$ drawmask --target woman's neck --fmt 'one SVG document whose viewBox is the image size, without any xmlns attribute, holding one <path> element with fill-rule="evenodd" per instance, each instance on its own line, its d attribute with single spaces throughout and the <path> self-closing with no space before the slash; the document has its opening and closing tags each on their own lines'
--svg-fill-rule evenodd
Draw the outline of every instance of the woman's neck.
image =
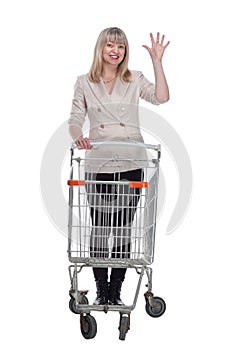
<svg viewBox="0 0 233 350">
<path fill-rule="evenodd" d="M 102 77 L 104 81 L 106 81 L 116 78 L 116 77 L 118 73 L 118 69 L 114 67 L 103 67 L 102 73 Z"/>
</svg>

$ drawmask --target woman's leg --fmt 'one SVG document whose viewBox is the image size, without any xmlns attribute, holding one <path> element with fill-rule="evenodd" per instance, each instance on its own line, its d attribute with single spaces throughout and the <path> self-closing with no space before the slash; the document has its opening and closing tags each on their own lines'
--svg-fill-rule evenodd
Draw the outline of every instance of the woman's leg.
<svg viewBox="0 0 233 350">
<path fill-rule="evenodd" d="M 114 213 L 114 218 L 113 222 L 114 228 L 114 246 L 112 252 L 112 257 L 114 258 L 125 259 L 130 258 L 131 234 L 131 227 L 137 207 L 138 202 L 140 197 L 140 189 L 136 188 L 130 190 L 128 186 L 124 186 L 122 198 L 121 197 L 119 208 L 120 210 Z M 109 299 L 109 303 L 112 304 L 122 305 L 123 303 L 120 297 L 121 287 L 123 282 L 125 278 L 126 268 L 113 268 L 111 274 L 110 278 Z M 139 181 L 143 181 L 143 172 L 141 168 L 136 170 L 120 173 L 120 180 Z"/>
<path fill-rule="evenodd" d="M 114 245 L 112 251 L 112 257 L 121 259 L 130 258 L 131 232 L 131 228 L 137 208 L 140 197 L 141 190 L 138 188 L 131 188 L 127 185 L 122 186 L 120 193 L 117 193 L 116 207 L 119 209 L 115 211 L 113 219 L 113 225 Z M 137 181 L 143 181 L 143 172 L 141 168 L 136 170 L 130 171 L 120 173 L 120 180 Z"/>
<path fill-rule="evenodd" d="M 109 256 L 109 252 L 108 241 L 111 229 L 110 224 L 110 216 L 108 208 L 108 204 L 111 199 L 112 188 L 111 185 L 101 184 L 101 180 L 103 181 L 107 181 L 112 179 L 112 174 L 101 174 L 86 174 L 86 179 L 97 181 L 100 181 L 100 184 L 87 184 L 86 187 L 87 196 L 90 207 L 90 213 L 92 221 L 92 227 L 90 241 L 90 256 L 96 258 L 106 258 Z M 97 297 L 93 304 L 102 305 L 108 302 L 108 268 L 93 268 L 93 272 L 96 283 L 97 291 Z"/>
<path fill-rule="evenodd" d="M 92 303 L 95 305 L 104 305 L 108 303 L 108 268 L 93 268 L 93 272 L 96 284 L 97 292 L 96 291 L 97 296 L 94 302 Z"/>
</svg>

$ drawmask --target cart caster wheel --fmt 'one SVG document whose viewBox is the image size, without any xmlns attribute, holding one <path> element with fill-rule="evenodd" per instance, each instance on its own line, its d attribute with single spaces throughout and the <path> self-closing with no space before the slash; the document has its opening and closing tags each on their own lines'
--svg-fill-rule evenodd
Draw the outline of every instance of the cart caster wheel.
<svg viewBox="0 0 233 350">
<path fill-rule="evenodd" d="M 147 314 L 151 316 L 152 317 L 159 317 L 163 315 L 166 309 L 166 304 L 164 300 L 162 298 L 158 297 L 151 297 L 149 302 L 149 299 L 146 299 L 146 310 Z"/>
<path fill-rule="evenodd" d="M 76 300 L 72 297 L 71 296 L 69 303 L 69 308 L 72 312 L 76 314 L 80 314 L 80 311 L 77 309 L 76 304 Z M 87 297 L 83 295 L 82 294 L 82 299 L 80 303 L 81 304 L 87 304 L 89 303 Z"/>
<path fill-rule="evenodd" d="M 85 315 L 81 314 L 80 317 L 80 322 L 81 332 L 84 338 L 87 339 L 91 339 L 95 337 L 97 332 L 97 324 L 95 318 L 89 314 Z"/>
<path fill-rule="evenodd" d="M 122 314 L 120 318 L 119 333 L 120 331 L 119 338 L 121 340 L 125 340 L 126 336 L 126 334 L 130 328 L 130 316 L 122 316 Z"/>
</svg>

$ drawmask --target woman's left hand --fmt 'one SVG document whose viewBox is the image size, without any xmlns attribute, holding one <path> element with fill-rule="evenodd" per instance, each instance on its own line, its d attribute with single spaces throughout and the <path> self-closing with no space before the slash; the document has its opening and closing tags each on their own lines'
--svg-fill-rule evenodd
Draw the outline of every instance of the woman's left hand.
<svg viewBox="0 0 233 350">
<path fill-rule="evenodd" d="M 155 42 L 154 37 L 152 33 L 150 33 L 151 43 L 151 47 L 150 49 L 147 45 L 143 45 L 143 46 L 149 53 L 152 59 L 153 60 L 157 60 L 161 61 L 165 50 L 168 45 L 169 45 L 170 41 L 167 42 L 165 46 L 164 43 L 164 41 L 165 35 L 162 35 L 161 40 L 160 42 L 160 34 L 158 31 L 157 35 L 156 40 Z"/>
</svg>

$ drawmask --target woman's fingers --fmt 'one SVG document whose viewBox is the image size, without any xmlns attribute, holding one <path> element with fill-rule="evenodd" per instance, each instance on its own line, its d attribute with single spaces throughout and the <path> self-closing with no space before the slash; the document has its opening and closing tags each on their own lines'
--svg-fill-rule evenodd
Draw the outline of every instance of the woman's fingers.
<svg viewBox="0 0 233 350">
<path fill-rule="evenodd" d="M 146 45 L 142 45 L 142 47 L 143 47 L 149 52 L 150 52 L 150 48 Z"/>
<path fill-rule="evenodd" d="M 86 149 L 91 149 L 92 147 L 90 143 L 90 142 L 89 138 L 79 138 L 76 142 L 76 143 L 79 148 Z"/>
</svg>

